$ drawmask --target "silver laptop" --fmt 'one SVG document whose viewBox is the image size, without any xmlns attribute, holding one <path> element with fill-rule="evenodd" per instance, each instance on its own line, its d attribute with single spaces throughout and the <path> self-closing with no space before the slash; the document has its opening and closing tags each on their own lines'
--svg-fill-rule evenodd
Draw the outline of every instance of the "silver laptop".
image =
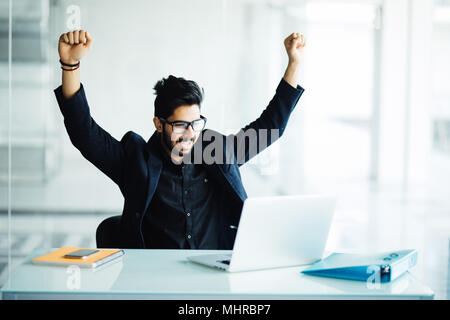
<svg viewBox="0 0 450 320">
<path fill-rule="evenodd" d="M 294 266 L 311 264 L 321 259 L 324 251 L 329 232 L 336 201 L 335 197 L 319 195 L 309 195 L 305 196 L 285 196 L 254 198 L 248 198 L 244 203 L 233 250 L 224 251 L 224 254 L 197 255 L 187 257 L 190 261 L 201 264 L 222 269 L 231 272 Z"/>
</svg>

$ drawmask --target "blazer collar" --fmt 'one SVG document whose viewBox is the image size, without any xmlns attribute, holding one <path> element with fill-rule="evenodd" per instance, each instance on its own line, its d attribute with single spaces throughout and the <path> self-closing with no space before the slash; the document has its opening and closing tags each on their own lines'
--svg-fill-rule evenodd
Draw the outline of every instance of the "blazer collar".
<svg viewBox="0 0 450 320">
<path fill-rule="evenodd" d="M 143 211 L 144 215 L 146 212 L 154 193 L 155 193 L 157 184 L 162 170 L 162 160 L 159 155 L 160 151 L 157 149 L 160 148 L 160 140 L 159 135 L 157 131 L 155 131 L 146 144 L 148 154 L 147 163 L 148 170 L 147 177 L 147 195 L 144 206 Z M 141 218 L 142 221 L 143 214 Z"/>
<path fill-rule="evenodd" d="M 155 131 L 152 135 L 148 140 L 146 144 L 147 148 L 147 149 L 150 153 L 157 152 L 159 147 L 160 147 L 160 136 L 158 132 L 158 131 L 155 130 Z"/>
</svg>

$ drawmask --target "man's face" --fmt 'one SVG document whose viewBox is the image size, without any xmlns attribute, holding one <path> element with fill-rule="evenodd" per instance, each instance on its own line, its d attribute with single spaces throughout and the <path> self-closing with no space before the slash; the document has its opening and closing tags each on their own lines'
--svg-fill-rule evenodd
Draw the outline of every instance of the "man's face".
<svg viewBox="0 0 450 320">
<path fill-rule="evenodd" d="M 183 132 L 179 132 L 181 129 L 172 128 L 172 125 L 163 122 L 156 118 L 154 119 L 158 131 L 163 134 L 162 135 L 163 142 L 168 149 L 174 154 L 178 156 L 182 156 L 189 153 L 201 133 L 193 130 L 192 126 L 190 126 Z M 191 122 L 200 119 L 200 107 L 195 103 L 194 105 L 184 105 L 176 108 L 171 116 L 166 119 L 169 122 L 182 121 Z"/>
</svg>

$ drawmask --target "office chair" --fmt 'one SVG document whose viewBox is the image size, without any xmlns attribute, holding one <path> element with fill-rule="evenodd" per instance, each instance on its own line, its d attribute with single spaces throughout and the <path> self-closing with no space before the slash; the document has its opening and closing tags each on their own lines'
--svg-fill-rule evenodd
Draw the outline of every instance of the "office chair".
<svg viewBox="0 0 450 320">
<path fill-rule="evenodd" d="M 113 216 L 106 219 L 101 222 L 97 228 L 96 233 L 96 240 L 97 248 L 121 248 L 120 233 L 120 224 L 121 216 L 120 215 L 116 216 Z"/>
</svg>

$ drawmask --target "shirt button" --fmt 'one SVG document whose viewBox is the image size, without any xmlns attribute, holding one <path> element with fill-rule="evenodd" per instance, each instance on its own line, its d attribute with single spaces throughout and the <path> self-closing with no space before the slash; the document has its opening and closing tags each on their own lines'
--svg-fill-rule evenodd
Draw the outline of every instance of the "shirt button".
<svg viewBox="0 0 450 320">
<path fill-rule="evenodd" d="M 188 218 L 190 215 L 189 211 L 187 214 Z"/>
<path fill-rule="evenodd" d="M 206 179 L 205 177 L 204 182 L 207 183 L 208 181 L 207 177 Z"/>
<path fill-rule="evenodd" d="M 188 192 L 188 190 L 185 190 L 184 193 L 187 194 Z"/>
<path fill-rule="evenodd" d="M 188 235 L 187 238 L 190 239 L 191 239 L 191 235 Z"/>
</svg>

